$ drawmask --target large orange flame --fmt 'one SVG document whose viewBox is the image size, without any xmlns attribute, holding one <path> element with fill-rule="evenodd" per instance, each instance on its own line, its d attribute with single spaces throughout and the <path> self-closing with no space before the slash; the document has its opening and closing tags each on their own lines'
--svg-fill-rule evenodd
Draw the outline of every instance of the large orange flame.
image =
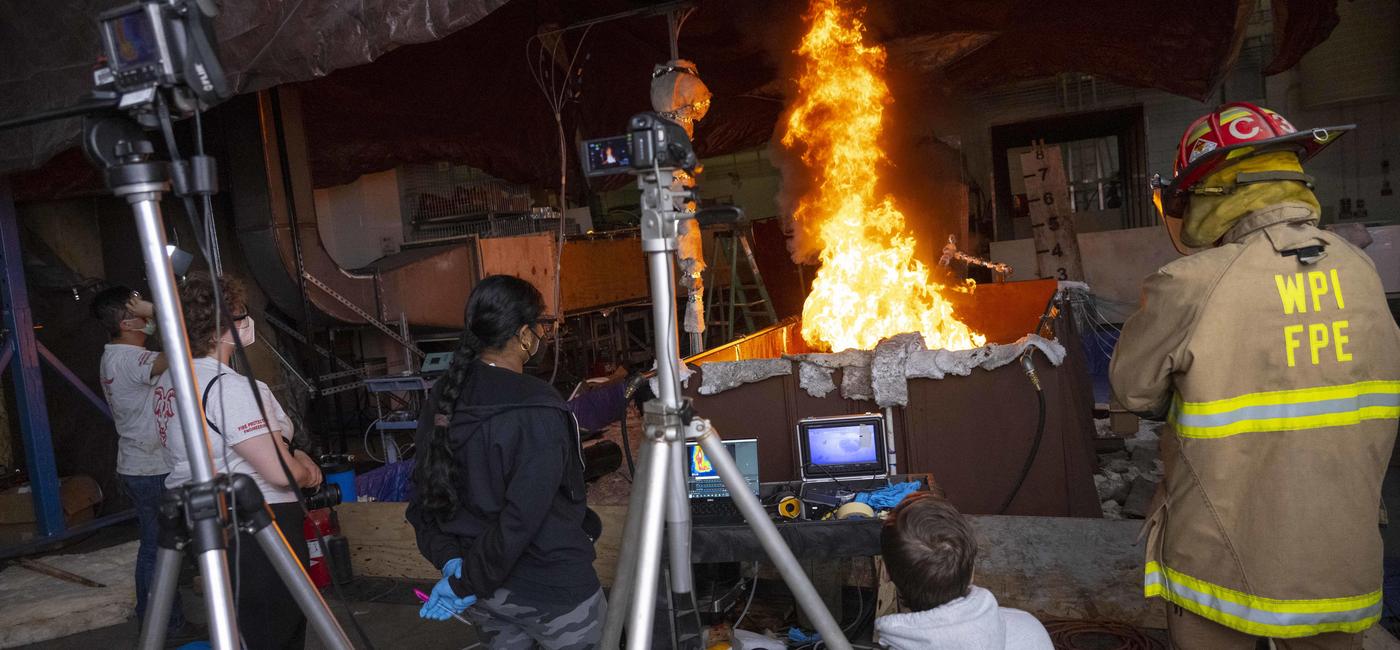
<svg viewBox="0 0 1400 650">
<path fill-rule="evenodd" d="M 840 0 L 812 0 L 807 18 L 811 25 L 797 52 L 803 58 L 796 101 L 787 115 L 782 145 L 800 151 L 803 162 L 817 177 L 813 188 L 802 196 L 793 216 L 800 227 L 818 238 L 820 266 L 802 313 L 802 337 L 811 345 L 832 350 L 871 349 L 880 339 L 906 332 L 921 332 L 929 348 L 968 349 L 982 345 L 986 340 L 954 317 L 952 305 L 939 293 L 945 288 L 932 281 L 928 268 L 915 259 L 915 240 L 906 233 L 904 216 L 888 196 L 878 196 L 876 189 L 885 156 L 880 147 L 884 106 L 890 100 L 888 87 L 882 77 L 886 55 L 882 46 L 863 44 L 864 27 L 857 10 L 842 8 Z"/>
</svg>

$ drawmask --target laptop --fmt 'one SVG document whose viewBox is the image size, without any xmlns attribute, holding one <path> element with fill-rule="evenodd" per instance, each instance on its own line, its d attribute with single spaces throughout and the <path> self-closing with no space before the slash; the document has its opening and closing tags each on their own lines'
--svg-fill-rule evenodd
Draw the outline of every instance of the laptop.
<svg viewBox="0 0 1400 650">
<path fill-rule="evenodd" d="M 688 495 L 694 525 L 705 525 L 743 524 L 744 520 L 717 471 L 696 442 L 687 442 L 685 463 Z M 759 495 L 758 448 L 757 439 L 723 440 L 725 448 L 734 459 L 752 494 Z"/>
</svg>

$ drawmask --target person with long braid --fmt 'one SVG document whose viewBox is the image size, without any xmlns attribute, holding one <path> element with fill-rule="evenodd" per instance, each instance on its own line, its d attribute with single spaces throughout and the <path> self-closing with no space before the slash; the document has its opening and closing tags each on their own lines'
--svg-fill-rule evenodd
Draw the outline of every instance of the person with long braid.
<svg viewBox="0 0 1400 650">
<path fill-rule="evenodd" d="M 567 650 L 595 647 L 601 635 L 606 603 L 593 565 L 593 542 L 600 530 L 597 517 L 586 507 L 583 462 L 577 426 L 557 391 L 543 381 L 523 373 L 524 364 L 540 349 L 549 323 L 541 318 L 545 307 L 540 292 L 530 283 L 512 276 L 495 275 L 481 280 L 472 291 L 465 309 L 464 329 L 447 372 L 438 380 L 424 406 L 416 438 L 417 458 L 406 516 L 415 529 L 419 550 L 443 575 L 419 613 L 424 619 L 443 620 L 460 613 L 473 620 L 487 645 L 493 648 L 543 648 Z"/>
</svg>

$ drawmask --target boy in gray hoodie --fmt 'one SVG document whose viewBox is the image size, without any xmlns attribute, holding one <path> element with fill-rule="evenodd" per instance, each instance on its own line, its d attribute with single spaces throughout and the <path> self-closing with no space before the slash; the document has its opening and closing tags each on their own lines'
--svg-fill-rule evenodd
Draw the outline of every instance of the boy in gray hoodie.
<svg viewBox="0 0 1400 650">
<path fill-rule="evenodd" d="M 991 592 L 971 584 L 977 549 L 976 541 L 968 522 L 951 503 L 927 493 L 914 493 L 902 501 L 889 515 L 884 524 L 881 539 L 883 557 L 902 604 L 912 612 L 884 616 L 875 621 L 880 644 L 894 650 L 1054 650 L 1046 630 L 1029 612 L 999 607 Z"/>
</svg>

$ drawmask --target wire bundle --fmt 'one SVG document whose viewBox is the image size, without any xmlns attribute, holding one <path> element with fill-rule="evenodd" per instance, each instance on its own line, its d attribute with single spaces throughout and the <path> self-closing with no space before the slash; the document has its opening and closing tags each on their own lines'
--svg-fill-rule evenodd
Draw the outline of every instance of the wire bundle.
<svg viewBox="0 0 1400 650">
<path fill-rule="evenodd" d="M 1054 647 L 1058 650 L 1159 650 L 1166 650 L 1166 645 L 1154 638 L 1149 636 L 1136 627 L 1126 623 L 1105 621 L 1052 620 L 1044 624 Z M 1117 645 L 1108 645 L 1113 641 L 1117 641 Z"/>
</svg>

